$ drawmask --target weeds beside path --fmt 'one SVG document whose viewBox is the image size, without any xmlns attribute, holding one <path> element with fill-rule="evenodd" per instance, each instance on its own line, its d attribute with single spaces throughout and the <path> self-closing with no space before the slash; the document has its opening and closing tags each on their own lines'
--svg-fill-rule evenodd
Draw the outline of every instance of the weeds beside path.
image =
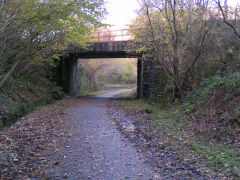
<svg viewBox="0 0 240 180">
<path fill-rule="evenodd" d="M 229 179 L 237 179 L 240 175 L 240 153 L 238 148 L 228 145 L 223 145 L 212 140 L 210 138 L 194 134 L 191 122 L 183 112 L 177 110 L 178 108 L 174 107 L 167 110 L 165 109 L 160 109 L 155 105 L 149 105 L 140 100 L 133 100 L 129 101 L 125 100 L 123 101 L 115 101 L 109 106 L 114 107 L 117 114 L 122 114 L 132 119 L 133 123 L 136 127 L 135 134 L 138 138 L 141 133 L 147 144 L 149 144 L 149 148 L 153 153 L 161 162 L 164 157 L 163 153 L 168 153 L 175 158 L 175 159 L 179 164 L 183 163 L 183 170 L 186 164 L 195 168 L 195 170 L 201 172 L 210 178 Z M 118 115 L 113 116 L 117 122 L 122 120 L 118 118 Z M 134 136 L 125 131 L 123 127 L 123 131 L 129 136 Z M 157 166 L 163 166 L 158 161 Z"/>
<path fill-rule="evenodd" d="M 161 110 L 155 106 L 146 104 L 139 100 L 123 101 L 116 99 L 109 99 L 110 94 L 104 96 L 91 98 L 89 97 L 62 101 L 45 107 L 30 114 L 25 116 L 10 128 L 4 131 L 0 132 L 0 178 L 9 179 L 46 178 L 55 179 L 71 178 L 80 179 L 179 179 L 238 179 L 239 157 L 239 151 L 229 146 L 221 146 L 203 137 L 198 137 L 192 133 L 189 123 L 182 114 L 173 109 L 167 110 Z"/>
</svg>

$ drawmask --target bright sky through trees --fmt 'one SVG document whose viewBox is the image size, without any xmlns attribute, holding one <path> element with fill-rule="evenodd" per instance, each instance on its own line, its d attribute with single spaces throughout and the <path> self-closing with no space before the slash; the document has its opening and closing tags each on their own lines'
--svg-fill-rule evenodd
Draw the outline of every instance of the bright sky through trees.
<svg viewBox="0 0 240 180">
<path fill-rule="evenodd" d="M 106 6 L 107 8 L 108 13 L 107 17 L 104 21 L 104 23 L 107 23 L 113 25 L 112 29 L 120 29 L 125 28 L 126 23 L 127 24 L 130 24 L 131 22 L 136 16 L 135 10 L 139 8 L 138 2 L 137 1 L 139 0 L 107 0 Z"/>
<path fill-rule="evenodd" d="M 109 13 L 104 21 L 104 23 L 107 23 L 113 25 L 112 29 L 122 29 L 126 27 L 126 24 L 130 24 L 132 20 L 136 17 L 137 14 L 135 12 L 139 7 L 138 0 L 107 0 L 106 6 L 107 8 L 108 13 Z M 228 4 L 232 6 L 236 6 L 238 3 L 240 6 L 240 0 L 228 0 Z"/>
</svg>

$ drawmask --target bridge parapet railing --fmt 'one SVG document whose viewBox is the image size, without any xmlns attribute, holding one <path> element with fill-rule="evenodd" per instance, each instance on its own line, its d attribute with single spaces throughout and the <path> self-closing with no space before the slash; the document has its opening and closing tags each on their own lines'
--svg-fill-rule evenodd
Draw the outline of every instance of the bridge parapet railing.
<svg viewBox="0 0 240 180">
<path fill-rule="evenodd" d="M 124 41 L 133 40 L 133 38 L 130 34 L 128 30 L 129 29 L 121 29 L 119 30 L 108 30 L 98 31 L 94 33 L 90 33 L 89 36 L 89 42 L 109 42 L 120 41 Z"/>
</svg>

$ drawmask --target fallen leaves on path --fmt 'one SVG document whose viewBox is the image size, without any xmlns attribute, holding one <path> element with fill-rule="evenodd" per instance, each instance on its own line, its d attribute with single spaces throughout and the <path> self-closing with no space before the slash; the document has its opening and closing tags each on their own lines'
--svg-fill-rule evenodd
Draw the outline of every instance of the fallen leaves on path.
<svg viewBox="0 0 240 180">
<path fill-rule="evenodd" d="M 120 131 L 133 143 L 134 143 L 140 152 L 146 154 L 147 162 L 156 168 L 156 172 L 158 172 L 165 179 L 218 179 L 215 173 L 211 172 L 206 173 L 207 167 L 206 169 L 205 164 L 195 164 L 195 162 L 189 161 L 181 156 L 177 156 L 179 153 L 173 153 L 172 149 L 173 149 L 175 145 L 169 134 L 164 134 L 164 138 L 160 135 L 162 130 L 153 120 L 151 114 L 145 112 L 146 106 L 136 105 L 130 105 L 132 106 L 124 105 L 124 106 L 118 101 L 113 101 L 109 102 L 109 109 L 108 113 L 118 126 Z M 127 126 L 134 124 L 134 130 L 127 128 Z M 163 139 L 168 139 L 168 143 L 163 144 Z M 127 104 L 126 102 L 123 104 Z M 150 105 L 147 106 L 151 107 Z"/>
<path fill-rule="evenodd" d="M 67 114 L 65 110 L 69 104 L 65 101 L 56 104 L 50 105 L 35 112 L 23 117 L 15 124 L 7 130 L 0 132 L 0 179 L 16 178 L 23 179 L 31 177 L 44 177 L 44 165 L 48 163 L 45 157 L 40 153 L 47 149 L 55 149 L 56 145 L 56 139 L 64 135 L 63 133 L 59 133 L 59 129 L 65 125 L 65 118 Z"/>
</svg>

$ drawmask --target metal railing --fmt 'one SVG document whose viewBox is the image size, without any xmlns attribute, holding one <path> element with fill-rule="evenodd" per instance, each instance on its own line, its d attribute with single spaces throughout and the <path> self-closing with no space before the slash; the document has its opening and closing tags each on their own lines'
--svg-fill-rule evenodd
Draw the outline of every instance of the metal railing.
<svg viewBox="0 0 240 180">
<path fill-rule="evenodd" d="M 128 30 L 129 29 L 121 29 L 119 30 L 108 30 L 98 31 L 94 33 L 90 33 L 89 36 L 89 42 L 108 42 L 119 41 L 123 41 L 132 40 L 133 38 L 130 34 Z"/>
</svg>

